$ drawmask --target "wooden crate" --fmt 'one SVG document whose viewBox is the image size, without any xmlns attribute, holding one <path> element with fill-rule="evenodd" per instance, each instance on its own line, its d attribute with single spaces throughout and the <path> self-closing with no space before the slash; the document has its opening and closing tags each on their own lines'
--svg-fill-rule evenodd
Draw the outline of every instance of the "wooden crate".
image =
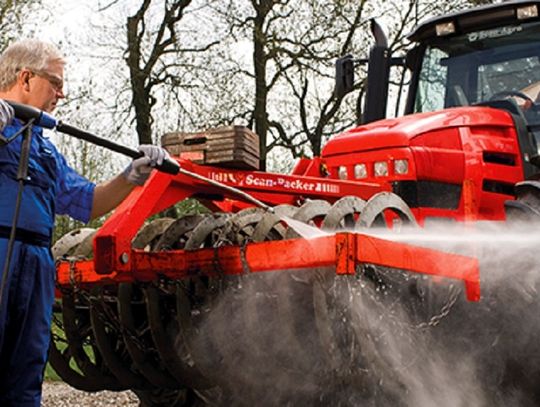
<svg viewBox="0 0 540 407">
<path fill-rule="evenodd" d="M 202 132 L 192 133 L 179 132 L 167 133 L 161 137 L 161 144 L 171 155 L 178 156 L 198 164 L 216 165 L 230 168 L 249 169 L 259 169 L 259 139 L 257 135 L 249 129 L 243 126 L 223 126 Z"/>
</svg>

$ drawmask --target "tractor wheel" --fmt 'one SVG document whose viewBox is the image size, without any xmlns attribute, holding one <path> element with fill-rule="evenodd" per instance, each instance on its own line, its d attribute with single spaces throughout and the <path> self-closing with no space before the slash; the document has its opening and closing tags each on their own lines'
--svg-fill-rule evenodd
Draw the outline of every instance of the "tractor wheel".
<svg viewBox="0 0 540 407">
<path fill-rule="evenodd" d="M 516 201 L 506 201 L 505 206 L 506 216 L 508 221 L 514 224 L 518 224 L 530 226 L 531 222 L 536 222 L 540 221 L 540 181 L 524 181 L 515 185 Z"/>
</svg>

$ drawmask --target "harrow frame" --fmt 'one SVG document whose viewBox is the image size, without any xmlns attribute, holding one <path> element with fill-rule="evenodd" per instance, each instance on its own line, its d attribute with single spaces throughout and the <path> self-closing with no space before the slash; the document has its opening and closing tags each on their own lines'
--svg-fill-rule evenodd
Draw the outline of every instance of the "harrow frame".
<svg viewBox="0 0 540 407">
<path fill-rule="evenodd" d="M 479 269 L 478 260 L 474 258 L 386 240 L 367 235 L 346 232 L 307 240 L 303 239 L 250 243 L 243 246 L 227 246 L 193 251 L 177 250 L 158 252 L 148 252 L 138 249 L 130 250 L 131 269 L 114 272 L 108 275 L 98 274 L 93 260 L 63 260 L 58 265 L 58 282 L 61 286 L 73 284 L 82 285 L 153 281 L 161 277 L 172 279 L 184 279 L 196 275 L 236 275 L 290 269 L 298 269 L 334 266 L 337 275 L 354 275 L 359 265 L 370 264 L 464 281 L 468 301 L 478 301 L 480 297 Z"/>
<path fill-rule="evenodd" d="M 97 233 L 94 240 L 94 260 L 67 259 L 59 262 L 57 269 L 57 280 L 60 286 L 103 284 L 140 281 L 151 281 L 163 277 L 174 279 L 184 279 L 196 275 L 232 275 L 290 269 L 298 269 L 334 266 L 338 275 L 355 274 L 358 266 L 362 264 L 371 264 L 464 281 L 467 299 L 474 302 L 480 300 L 479 265 L 475 258 L 390 241 L 363 234 L 343 232 L 328 236 L 311 239 L 297 239 L 252 243 L 241 246 L 229 246 L 191 251 L 175 250 L 160 252 L 148 252 L 130 247 L 136 233 L 147 218 L 188 197 L 196 197 L 210 200 L 219 208 L 231 211 L 247 206 L 227 191 L 220 191 L 215 187 L 181 174 L 174 177 L 156 172 L 144 187 L 138 188 L 127 198 Z M 332 202 L 347 194 L 367 199 L 374 194 L 388 189 L 383 185 L 317 178 L 307 176 L 270 174 L 199 166 L 187 161 L 180 160 L 182 166 L 196 173 L 225 184 L 241 188 L 255 197 L 270 204 L 294 203 L 309 198 L 322 197 Z"/>
</svg>

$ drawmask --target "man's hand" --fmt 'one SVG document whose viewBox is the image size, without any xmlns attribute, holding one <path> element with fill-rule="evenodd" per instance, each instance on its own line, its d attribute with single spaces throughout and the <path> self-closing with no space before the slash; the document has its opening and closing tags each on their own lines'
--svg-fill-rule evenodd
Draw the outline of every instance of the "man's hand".
<svg viewBox="0 0 540 407">
<path fill-rule="evenodd" d="M 165 159 L 169 159 L 170 157 L 167 151 L 160 147 L 152 145 L 141 145 L 137 148 L 145 155 L 133 160 L 125 170 L 123 174 L 129 183 L 136 185 L 143 185 L 148 178 L 153 168 L 157 165 L 161 165 Z"/>
<path fill-rule="evenodd" d="M 0 131 L 3 131 L 4 128 L 11 123 L 14 117 L 14 111 L 12 107 L 6 102 L 4 100 L 0 99 Z"/>
</svg>

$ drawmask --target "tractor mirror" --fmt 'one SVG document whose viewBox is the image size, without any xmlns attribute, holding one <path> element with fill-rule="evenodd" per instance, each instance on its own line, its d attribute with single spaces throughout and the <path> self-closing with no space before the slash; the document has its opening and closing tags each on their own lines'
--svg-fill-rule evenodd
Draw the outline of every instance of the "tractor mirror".
<svg viewBox="0 0 540 407">
<path fill-rule="evenodd" d="M 348 54 L 340 58 L 336 61 L 335 86 L 335 89 L 334 93 L 337 98 L 342 98 L 348 93 L 352 91 L 354 87 L 354 63 L 352 55 Z"/>
</svg>

